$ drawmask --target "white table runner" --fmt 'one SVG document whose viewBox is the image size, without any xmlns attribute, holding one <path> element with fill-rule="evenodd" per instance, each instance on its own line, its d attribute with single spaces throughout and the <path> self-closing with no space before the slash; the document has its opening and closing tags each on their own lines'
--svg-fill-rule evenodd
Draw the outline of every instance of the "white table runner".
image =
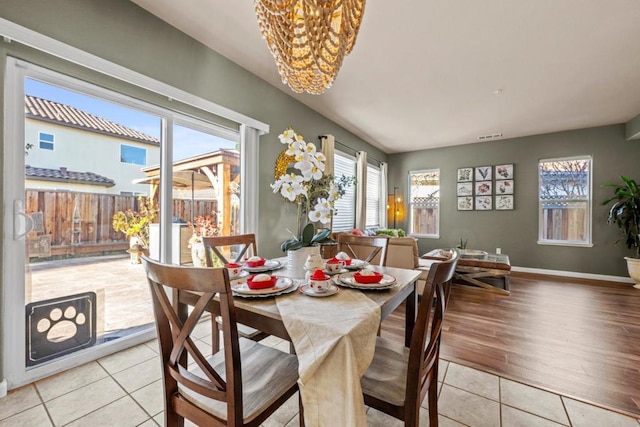
<svg viewBox="0 0 640 427">
<path fill-rule="evenodd" d="M 361 388 L 360 379 L 372 361 L 375 348 L 376 335 L 380 322 L 380 309 L 377 304 L 359 291 L 342 288 L 336 295 L 323 298 L 310 297 L 299 293 L 282 298 L 276 298 L 276 303 L 286 328 L 291 338 L 299 360 L 299 383 L 304 410 L 305 422 L 306 426 L 366 426 L 367 422 Z"/>
</svg>

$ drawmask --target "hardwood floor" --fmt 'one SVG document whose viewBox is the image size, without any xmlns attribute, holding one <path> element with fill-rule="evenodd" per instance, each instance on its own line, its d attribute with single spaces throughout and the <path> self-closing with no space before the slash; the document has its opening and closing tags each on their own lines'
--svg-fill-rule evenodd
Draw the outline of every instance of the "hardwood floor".
<svg viewBox="0 0 640 427">
<path fill-rule="evenodd" d="M 640 417 L 640 291 L 627 284 L 593 281 L 556 277 L 527 275 L 514 273 L 511 278 L 511 295 L 504 296 L 461 285 L 454 285 L 444 323 L 441 353 L 442 358 L 633 416 Z M 383 323 L 382 334 L 403 340 L 404 314 L 400 309 Z"/>
</svg>

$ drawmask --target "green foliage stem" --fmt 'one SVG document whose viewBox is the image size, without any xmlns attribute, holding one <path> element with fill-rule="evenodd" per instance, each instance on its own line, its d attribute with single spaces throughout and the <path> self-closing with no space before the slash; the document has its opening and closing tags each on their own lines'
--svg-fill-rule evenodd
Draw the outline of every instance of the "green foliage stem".
<svg viewBox="0 0 640 427">
<path fill-rule="evenodd" d="M 614 189 L 614 196 L 604 201 L 601 205 L 607 205 L 613 203 L 609 210 L 607 222 L 618 226 L 624 237 L 616 241 L 616 244 L 623 239 L 628 249 L 634 249 L 636 253 L 636 258 L 640 258 L 640 193 L 637 182 L 623 175 L 620 177 L 623 183 L 610 183 L 602 185 L 604 187 L 610 187 Z"/>
</svg>

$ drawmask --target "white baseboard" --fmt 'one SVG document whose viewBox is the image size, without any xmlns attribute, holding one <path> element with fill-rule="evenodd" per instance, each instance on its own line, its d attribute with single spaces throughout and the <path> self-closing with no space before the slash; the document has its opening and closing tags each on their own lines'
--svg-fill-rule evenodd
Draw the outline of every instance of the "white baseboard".
<svg viewBox="0 0 640 427">
<path fill-rule="evenodd" d="M 511 271 L 545 275 L 579 278 L 614 282 L 629 283 L 635 283 L 635 281 L 628 277 L 613 276 L 578 272 L 555 270 L 550 270 L 533 268 L 517 267 L 512 266 Z"/>
<path fill-rule="evenodd" d="M 6 379 L 3 379 L 0 383 L 0 398 L 3 398 L 7 396 L 7 392 L 8 392 L 7 388 L 7 386 L 8 388 Z"/>
</svg>

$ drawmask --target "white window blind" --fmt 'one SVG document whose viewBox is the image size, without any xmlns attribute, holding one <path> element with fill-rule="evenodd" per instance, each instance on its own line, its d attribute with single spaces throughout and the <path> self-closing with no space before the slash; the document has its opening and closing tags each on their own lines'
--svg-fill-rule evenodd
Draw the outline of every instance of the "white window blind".
<svg viewBox="0 0 640 427">
<path fill-rule="evenodd" d="M 380 226 L 380 190 L 381 186 L 380 181 L 380 171 L 379 167 L 368 165 L 367 168 L 366 202 L 366 227 L 368 228 Z"/>
<path fill-rule="evenodd" d="M 355 224 L 355 184 L 347 187 L 345 195 L 335 202 L 335 207 L 337 211 L 333 218 L 332 231 L 348 231 L 354 228 Z M 336 150 L 334 156 L 334 176 L 338 178 L 343 175 L 346 176 L 355 176 L 356 165 L 356 161 L 355 157 L 349 155 Z"/>
</svg>

